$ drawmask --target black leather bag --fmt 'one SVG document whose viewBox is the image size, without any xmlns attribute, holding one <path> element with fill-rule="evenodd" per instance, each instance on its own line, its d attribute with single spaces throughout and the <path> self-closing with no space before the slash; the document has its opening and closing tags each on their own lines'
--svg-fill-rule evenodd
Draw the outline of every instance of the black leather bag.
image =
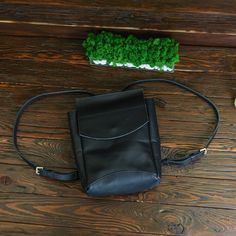
<svg viewBox="0 0 236 236">
<path fill-rule="evenodd" d="M 197 160 L 206 154 L 209 145 L 217 132 L 219 124 L 219 113 L 216 107 L 209 99 L 198 92 L 184 85 L 171 80 L 159 79 L 152 79 L 134 82 L 126 87 L 123 91 L 100 95 L 95 95 L 85 91 L 77 90 L 62 91 L 42 94 L 32 98 L 25 103 L 18 112 L 13 132 L 13 142 L 16 150 L 23 160 L 27 162 L 35 170 L 38 175 L 44 176 L 63 181 L 80 179 L 83 189 L 88 195 L 97 196 L 117 195 L 134 193 L 143 191 L 152 188 L 160 183 L 161 173 L 161 165 L 185 165 Z M 158 129 L 155 107 L 155 100 L 152 98 L 144 98 L 143 89 L 134 89 L 130 90 L 131 87 L 148 82 L 163 82 L 173 84 L 196 95 L 205 101 L 213 108 L 217 119 L 215 128 L 206 145 L 201 149 L 196 151 L 181 159 L 175 160 L 161 159 L 160 139 Z M 68 113 L 72 144 L 77 166 L 77 170 L 70 173 L 64 173 L 53 171 L 43 167 L 38 166 L 24 157 L 19 148 L 17 142 L 17 129 L 24 110 L 32 103 L 44 97 L 68 94 L 82 94 L 90 95 L 84 98 L 76 99 L 76 109 Z"/>
</svg>

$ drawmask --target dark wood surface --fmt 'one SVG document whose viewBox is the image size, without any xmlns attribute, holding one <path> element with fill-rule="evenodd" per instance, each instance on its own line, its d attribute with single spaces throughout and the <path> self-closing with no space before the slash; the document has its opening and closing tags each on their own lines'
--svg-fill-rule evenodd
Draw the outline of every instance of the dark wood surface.
<svg viewBox="0 0 236 236">
<path fill-rule="evenodd" d="M 232 0 L 228 1 L 178 1 L 174 0 L 162 1 L 86 1 L 72 0 L 40 1 L 9 0 L 0 2 L 0 186 L 0 236 L 27 235 L 96 235 L 100 236 L 116 235 L 120 236 L 151 235 L 202 235 L 236 235 L 236 113 L 233 103 L 236 96 L 236 27 L 236 2 Z M 79 181 L 63 183 L 39 177 L 17 156 L 12 146 L 12 129 L 16 114 L 22 103 L 32 96 L 44 92 L 76 88 L 87 89 L 97 93 L 117 91 L 132 81 L 148 78 L 162 78 L 173 79 L 192 87 L 206 95 L 216 103 L 220 110 L 221 122 L 219 132 L 210 147 L 207 156 L 192 165 L 182 168 L 164 167 L 161 185 L 149 191 L 132 195 L 101 198 L 92 198 L 83 193 Z M 163 73 L 140 70 L 105 67 L 90 65 L 85 56 L 81 44 L 87 32 L 110 28 L 111 31 L 130 32 L 146 37 L 151 35 L 172 36 L 180 41 L 180 61 L 177 65 L 174 73 Z M 74 96 L 67 96 L 59 98 L 46 99 L 35 104 L 25 113 L 19 131 L 19 141 L 22 151 L 32 160 L 42 165 L 59 170 L 70 171 L 75 168 L 66 113 L 74 108 Z M 165 108 L 157 107 L 157 113 L 162 145 L 162 158 L 185 152 L 190 149 L 202 148 L 214 126 L 214 115 L 210 108 L 197 98 L 186 92 L 166 84 L 150 84 L 144 87 L 146 95 L 164 99 L 167 103 Z"/>
<path fill-rule="evenodd" d="M 1 34 L 18 35 L 45 36 L 68 37 L 83 37 L 89 31 L 95 31 L 103 29 L 108 29 L 116 31 L 121 30 L 125 32 L 130 32 L 139 33 L 141 29 L 147 35 L 170 35 L 178 39 L 181 43 L 194 45 L 197 43 L 203 45 L 228 46 L 236 46 L 236 7 L 235 0 L 220 1 L 216 0 L 207 1 L 169 0 L 129 1 L 121 0 L 123 1 L 98 0 L 94 1 L 78 0 L 70 0 L 66 1 L 56 0 L 39 1 L 13 0 L 8 0 L 0 2 L 0 14 Z"/>
</svg>

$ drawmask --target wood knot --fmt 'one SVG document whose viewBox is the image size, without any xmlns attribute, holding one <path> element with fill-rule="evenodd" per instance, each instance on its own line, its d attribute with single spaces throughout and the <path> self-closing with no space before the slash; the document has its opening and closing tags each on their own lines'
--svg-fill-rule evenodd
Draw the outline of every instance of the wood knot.
<svg viewBox="0 0 236 236">
<path fill-rule="evenodd" d="M 12 179 L 8 176 L 1 176 L 0 179 L 0 184 L 3 185 L 10 185 L 12 183 Z"/>
<path fill-rule="evenodd" d="M 183 225 L 179 223 L 179 224 L 172 223 L 168 225 L 168 228 L 171 233 L 178 234 L 182 234 L 184 231 L 184 226 Z"/>
</svg>

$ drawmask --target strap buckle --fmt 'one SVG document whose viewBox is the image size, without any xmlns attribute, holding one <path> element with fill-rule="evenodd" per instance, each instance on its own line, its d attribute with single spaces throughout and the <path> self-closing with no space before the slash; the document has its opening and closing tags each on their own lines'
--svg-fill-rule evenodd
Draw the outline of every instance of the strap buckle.
<svg viewBox="0 0 236 236">
<path fill-rule="evenodd" d="M 43 170 L 45 168 L 43 167 L 36 167 L 35 172 L 37 175 L 40 175 L 40 170 Z"/>
<path fill-rule="evenodd" d="M 208 154 L 207 153 L 207 148 L 203 148 L 199 150 L 201 151 L 199 152 L 203 152 L 204 150 L 204 155 Z"/>
</svg>

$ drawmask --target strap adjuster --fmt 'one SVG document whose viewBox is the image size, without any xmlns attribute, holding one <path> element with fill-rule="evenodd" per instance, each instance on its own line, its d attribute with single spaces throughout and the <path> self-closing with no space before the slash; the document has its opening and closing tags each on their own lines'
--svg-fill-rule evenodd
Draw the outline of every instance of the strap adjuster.
<svg viewBox="0 0 236 236">
<path fill-rule="evenodd" d="M 204 150 L 204 155 L 208 154 L 207 153 L 207 148 L 203 148 L 199 150 L 201 151 L 199 152 L 203 152 Z"/>
<path fill-rule="evenodd" d="M 36 167 L 35 172 L 37 175 L 40 175 L 40 170 L 43 170 L 45 168 L 43 167 Z"/>
</svg>

